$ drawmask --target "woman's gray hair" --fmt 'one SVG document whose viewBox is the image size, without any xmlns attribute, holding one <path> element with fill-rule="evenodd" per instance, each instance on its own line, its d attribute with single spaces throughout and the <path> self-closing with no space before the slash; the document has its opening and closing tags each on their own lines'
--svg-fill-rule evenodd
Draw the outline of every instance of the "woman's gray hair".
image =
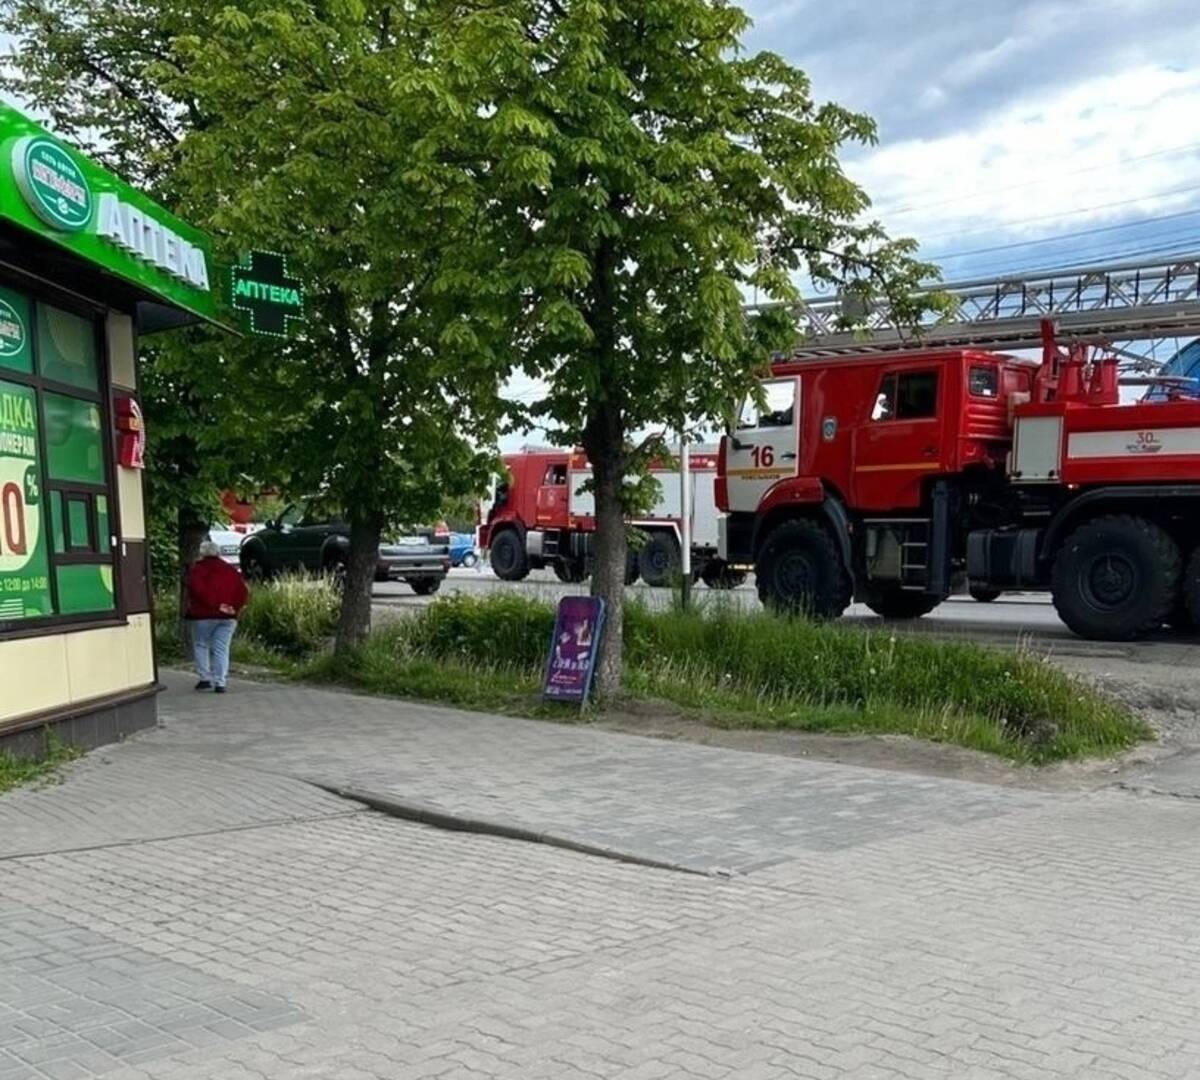
<svg viewBox="0 0 1200 1080">
<path fill-rule="evenodd" d="M 220 546 L 211 540 L 205 540 L 200 543 L 198 550 L 199 558 L 220 557 Z"/>
</svg>

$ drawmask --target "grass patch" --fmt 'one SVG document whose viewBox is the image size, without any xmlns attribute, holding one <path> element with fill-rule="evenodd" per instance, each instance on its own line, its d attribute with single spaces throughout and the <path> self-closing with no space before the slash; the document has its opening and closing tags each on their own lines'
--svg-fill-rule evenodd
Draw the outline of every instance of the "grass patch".
<svg viewBox="0 0 1200 1080">
<path fill-rule="evenodd" d="M 62 765 L 81 756 L 81 752 L 77 748 L 66 746 L 54 734 L 47 734 L 44 754 L 36 759 L 20 758 L 8 752 L 0 752 L 0 793 L 25 784 L 47 779 Z"/>
<path fill-rule="evenodd" d="M 1035 656 L 927 638 L 745 613 L 719 601 L 691 611 L 653 611 L 635 601 L 625 606 L 625 692 L 634 699 L 666 701 L 717 726 L 837 733 L 899 734 L 958 745 L 1029 763 L 1115 754 L 1152 734 L 1128 709 Z M 560 719 L 577 719 L 575 709 L 543 703 L 538 692 L 555 613 L 550 601 L 506 594 L 444 597 L 418 613 L 377 628 L 362 647 L 349 657 L 333 657 L 325 646 L 336 622 L 336 594 L 318 582 L 282 582 L 258 588 L 235 644 L 235 659 L 272 668 L 287 676 L 470 708 Z"/>
<path fill-rule="evenodd" d="M 326 646 L 335 632 L 341 597 L 329 580 L 289 575 L 284 575 L 268 583 L 253 586 L 247 605 L 241 613 L 230 656 L 235 663 L 292 673 Z M 178 597 L 173 590 L 157 594 L 154 607 L 156 652 L 160 663 L 177 663 L 190 659 L 190 648 L 185 639 L 186 630 L 179 617 Z"/>
</svg>

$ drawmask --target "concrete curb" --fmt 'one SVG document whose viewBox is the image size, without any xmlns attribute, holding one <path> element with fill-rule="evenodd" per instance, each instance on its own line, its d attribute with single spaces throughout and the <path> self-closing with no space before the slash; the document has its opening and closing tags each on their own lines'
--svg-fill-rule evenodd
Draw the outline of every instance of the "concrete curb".
<svg viewBox="0 0 1200 1080">
<path fill-rule="evenodd" d="M 309 780 L 312 785 L 336 796 L 359 803 L 389 816 L 447 830 L 494 836 L 523 842 L 542 844 L 578 853 L 628 864 L 701 876 L 723 878 L 733 875 L 719 870 L 708 871 L 676 863 L 657 860 L 610 848 L 586 843 L 555 834 L 497 821 L 470 817 L 452 813 L 426 805 L 358 789 L 329 785 Z"/>
</svg>

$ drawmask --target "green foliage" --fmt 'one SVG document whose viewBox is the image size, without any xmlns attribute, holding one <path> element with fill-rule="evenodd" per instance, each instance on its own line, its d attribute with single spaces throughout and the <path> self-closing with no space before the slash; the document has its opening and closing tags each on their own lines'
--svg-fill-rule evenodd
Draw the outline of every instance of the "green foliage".
<svg viewBox="0 0 1200 1080">
<path fill-rule="evenodd" d="M 239 618 L 239 635 L 292 658 L 309 656 L 327 644 L 335 631 L 340 603 L 340 593 L 329 580 L 298 576 L 283 576 L 267 583 L 252 587 L 250 599 Z"/>
<path fill-rule="evenodd" d="M 656 451 L 656 439 L 634 442 L 644 430 L 693 431 L 723 418 L 775 355 L 795 345 L 795 319 L 780 306 L 745 314 L 747 295 L 765 302 L 797 302 L 804 280 L 844 293 L 847 326 L 862 323 L 870 304 L 880 300 L 902 324 L 919 315 L 913 289 L 936 269 L 914 259 L 915 243 L 892 240 L 868 216 L 869 200 L 838 163 L 843 148 L 874 142 L 875 126 L 864 116 L 813 99 L 807 75 L 772 53 L 747 54 L 742 45 L 750 20 L 740 8 L 723 0 L 593 0 L 569 5 L 533 0 L 457 5 L 456 32 L 465 55 L 474 56 L 490 105 L 470 120 L 491 169 L 492 206 L 487 221 L 498 257 L 484 276 L 482 289 L 499 298 L 522 373 L 548 387 L 543 398 L 521 408 L 563 444 L 584 446 L 593 465 L 597 523 L 595 590 L 608 601 L 607 654 L 597 680 L 602 694 L 617 690 L 623 597 L 620 520 L 647 492 L 626 478 L 640 474 Z"/>
<path fill-rule="evenodd" d="M 870 632 L 718 607 L 714 611 L 664 614 L 634 607 L 626 619 L 626 645 L 635 688 L 699 706 L 712 694 L 716 705 L 751 704 L 767 726 L 813 727 L 806 715 L 808 708 L 841 712 L 838 730 L 858 716 L 859 730 L 897 730 L 945 741 L 965 742 L 964 732 L 970 732 L 971 746 L 1019 758 L 1050 759 L 1123 749 L 1148 733 L 1123 707 L 1034 656 L 903 635 Z"/>
<path fill-rule="evenodd" d="M 157 343 L 146 367 L 152 484 L 152 513 L 203 519 L 208 494 L 246 474 L 291 496 L 325 490 L 347 509 L 361 549 L 389 525 L 433 518 L 447 497 L 475 492 L 484 481 L 492 457 L 475 449 L 493 443 L 501 409 L 495 387 L 510 360 L 493 296 L 480 288 L 479 266 L 495 262 L 494 238 L 476 228 L 485 207 L 472 129 L 471 68 L 445 4 L 377 2 L 311 5 L 285 0 L 255 0 L 235 6 L 198 4 L 180 0 L 101 0 L 81 6 L 62 0 L 14 0 L 0 11 L 0 29 L 15 35 L 19 48 L 0 85 L 51 115 L 58 133 L 100 153 L 96 156 L 214 236 L 218 257 L 227 262 L 248 247 L 282 252 L 305 287 L 306 325 L 286 343 L 191 332 Z M 352 588 L 347 591 L 347 633 L 365 630 L 367 583 L 352 559 Z"/>
<path fill-rule="evenodd" d="M 65 745 L 55 734 L 47 732 L 43 754 L 36 758 L 19 758 L 7 751 L 0 751 L 0 793 L 21 785 L 47 779 L 63 764 L 79 757 L 82 753 L 76 748 Z"/>
<path fill-rule="evenodd" d="M 409 652 L 417 652 L 439 660 L 450 659 L 528 670 L 543 665 L 554 624 L 554 610 L 545 602 L 510 594 L 475 597 L 460 593 L 437 599 L 415 618 L 402 620 L 389 629 L 389 634 Z"/>
</svg>

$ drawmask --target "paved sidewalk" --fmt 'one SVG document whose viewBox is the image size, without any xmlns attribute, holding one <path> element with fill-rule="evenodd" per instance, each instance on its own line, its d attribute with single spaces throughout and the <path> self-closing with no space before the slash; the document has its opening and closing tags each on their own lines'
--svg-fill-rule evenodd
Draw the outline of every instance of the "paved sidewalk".
<svg viewBox="0 0 1200 1080">
<path fill-rule="evenodd" d="M 264 767 L 324 784 L 368 790 L 469 817 L 491 819 L 693 869 L 746 871 L 807 851 L 831 851 L 930 829 L 961 825 L 1048 805 L 1048 796 L 1017 790 L 618 734 L 585 725 L 565 726 L 285 685 L 242 683 L 226 698 L 189 693 L 190 681 L 171 673 L 172 693 L 163 698 L 162 713 L 171 749 L 242 767 Z"/>
<path fill-rule="evenodd" d="M 1124 792 L 1046 795 L 715 749 L 314 691 L 239 685 L 225 699 L 174 692 L 163 700 L 164 727 L 69 766 L 62 783 L 0 797 L 0 1078 L 163 1080 L 502 1078 L 545 1080 L 693 1078 L 1081 1078 L 1188 1078 L 1200 1075 L 1200 803 Z M 388 818 L 326 794 L 308 780 L 381 788 L 411 800 L 607 842 L 698 867 L 737 867 L 732 879 L 649 869 L 503 839 L 445 832 Z"/>
</svg>

